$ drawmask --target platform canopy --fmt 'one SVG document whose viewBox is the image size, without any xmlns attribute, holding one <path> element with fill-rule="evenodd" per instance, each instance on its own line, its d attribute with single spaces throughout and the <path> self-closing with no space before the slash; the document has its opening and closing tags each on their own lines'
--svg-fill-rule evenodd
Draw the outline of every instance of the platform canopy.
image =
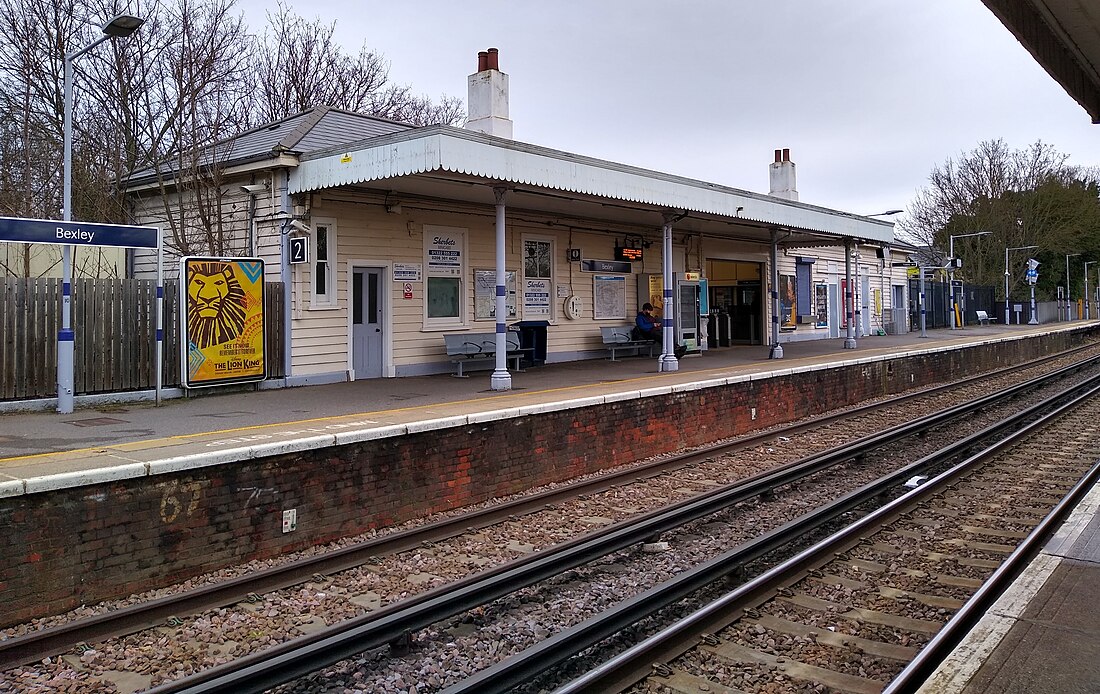
<svg viewBox="0 0 1100 694">
<path fill-rule="evenodd" d="M 756 193 L 482 134 L 449 126 L 429 126 L 371 138 L 340 149 L 305 154 L 290 175 L 290 193 L 360 186 L 410 198 L 494 205 L 493 186 L 503 185 L 509 189 L 508 206 L 511 211 L 525 210 L 556 216 L 566 224 L 571 220 L 601 220 L 660 227 L 665 214 L 684 215 L 676 221 L 676 230 L 770 244 L 772 229 L 779 229 L 783 246 L 833 245 L 849 239 L 886 245 L 893 241 L 893 223 Z"/>
<path fill-rule="evenodd" d="M 1046 71 L 1086 110 L 1093 122 L 1100 124 L 1100 3 L 1096 0 L 982 0 L 985 4 L 1016 37 Z"/>
</svg>

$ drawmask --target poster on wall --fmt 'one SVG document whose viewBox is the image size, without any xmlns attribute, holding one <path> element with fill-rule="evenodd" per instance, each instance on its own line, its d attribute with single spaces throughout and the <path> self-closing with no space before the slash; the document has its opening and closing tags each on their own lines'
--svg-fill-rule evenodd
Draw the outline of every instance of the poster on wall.
<svg viewBox="0 0 1100 694">
<path fill-rule="evenodd" d="M 848 326 L 848 318 L 847 314 L 850 307 L 850 299 L 847 294 L 848 283 L 847 279 L 840 279 L 840 293 L 841 309 L 839 313 L 840 320 L 839 327 L 845 330 Z"/>
<path fill-rule="evenodd" d="M 823 283 L 815 284 L 815 305 L 816 313 L 815 328 L 828 328 L 828 323 L 829 310 L 828 303 L 828 289 L 827 285 Z"/>
<path fill-rule="evenodd" d="M 465 239 L 461 233 L 445 233 L 441 231 L 426 240 L 427 272 L 428 276 L 437 277 L 460 277 L 462 273 L 462 251 Z"/>
<path fill-rule="evenodd" d="M 264 262 L 257 258 L 183 257 L 181 261 L 181 308 L 182 381 L 185 388 L 203 387 L 262 380 L 266 377 L 264 315 Z"/>
<path fill-rule="evenodd" d="M 523 294 L 523 318 L 544 317 L 548 320 L 551 316 L 551 298 L 550 279 L 527 279 Z"/>
<path fill-rule="evenodd" d="M 626 309 L 626 277 L 619 275 L 593 275 L 593 319 L 623 319 L 627 318 Z"/>
<path fill-rule="evenodd" d="M 795 312 L 797 308 L 795 276 L 791 275 L 779 275 L 779 293 L 781 322 L 784 327 L 794 327 L 796 324 Z"/>
<path fill-rule="evenodd" d="M 663 277 L 658 274 L 653 274 L 648 277 L 648 301 L 654 308 L 653 314 L 656 319 L 662 319 L 664 312 Z"/>
<path fill-rule="evenodd" d="M 496 270 L 474 269 L 475 293 L 475 320 L 481 320 L 496 319 Z M 507 317 L 514 319 L 517 315 L 517 302 L 516 271 L 506 271 L 506 293 L 505 298 Z"/>
</svg>

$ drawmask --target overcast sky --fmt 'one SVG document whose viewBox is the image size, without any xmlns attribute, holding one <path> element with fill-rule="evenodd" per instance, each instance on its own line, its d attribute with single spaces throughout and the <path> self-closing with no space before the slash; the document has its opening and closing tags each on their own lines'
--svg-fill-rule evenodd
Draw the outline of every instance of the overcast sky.
<svg viewBox="0 0 1100 694">
<path fill-rule="evenodd" d="M 336 21 L 337 37 L 351 54 L 365 44 L 391 61 L 390 79 L 437 99 L 443 93 L 466 100 L 466 76 L 476 71 L 478 50 L 499 47 L 501 70 L 510 76 L 510 112 L 516 140 L 767 194 L 768 170 L 775 149 L 790 148 L 801 201 L 865 215 L 907 206 L 934 166 L 975 147 L 980 141 L 1001 138 L 1017 149 L 1042 139 L 1081 165 L 1100 165 L 1100 129 L 978 0 L 664 0 L 446 1 L 284 0 L 306 20 Z M 241 0 L 246 20 L 255 31 L 262 30 L 269 2 Z"/>
</svg>

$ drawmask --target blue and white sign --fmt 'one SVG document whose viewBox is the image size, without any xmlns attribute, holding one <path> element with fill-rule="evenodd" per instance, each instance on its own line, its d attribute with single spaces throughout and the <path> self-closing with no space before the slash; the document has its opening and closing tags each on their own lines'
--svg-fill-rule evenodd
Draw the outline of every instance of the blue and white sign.
<svg viewBox="0 0 1100 694">
<path fill-rule="evenodd" d="M 41 243 L 86 246 L 104 246 L 157 249 L 159 230 L 155 227 L 145 227 L 82 222 L 0 217 L 0 242 Z"/>
<path fill-rule="evenodd" d="M 530 279 L 525 281 L 523 296 L 523 310 L 525 319 L 535 316 L 551 316 L 551 294 L 550 281 L 546 279 Z"/>
</svg>

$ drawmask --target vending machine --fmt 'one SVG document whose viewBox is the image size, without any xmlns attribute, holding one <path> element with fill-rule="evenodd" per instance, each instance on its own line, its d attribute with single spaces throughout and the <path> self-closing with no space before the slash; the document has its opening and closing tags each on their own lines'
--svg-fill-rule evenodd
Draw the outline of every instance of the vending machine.
<svg viewBox="0 0 1100 694">
<path fill-rule="evenodd" d="M 673 305 L 668 307 L 664 303 L 663 278 L 661 274 L 640 274 L 638 294 L 640 303 L 648 302 L 654 306 L 656 315 L 664 322 L 671 319 L 674 331 L 674 345 L 684 347 L 688 353 L 696 353 L 707 349 L 707 322 L 709 318 L 709 299 L 706 278 L 699 272 L 673 273 Z"/>
</svg>

